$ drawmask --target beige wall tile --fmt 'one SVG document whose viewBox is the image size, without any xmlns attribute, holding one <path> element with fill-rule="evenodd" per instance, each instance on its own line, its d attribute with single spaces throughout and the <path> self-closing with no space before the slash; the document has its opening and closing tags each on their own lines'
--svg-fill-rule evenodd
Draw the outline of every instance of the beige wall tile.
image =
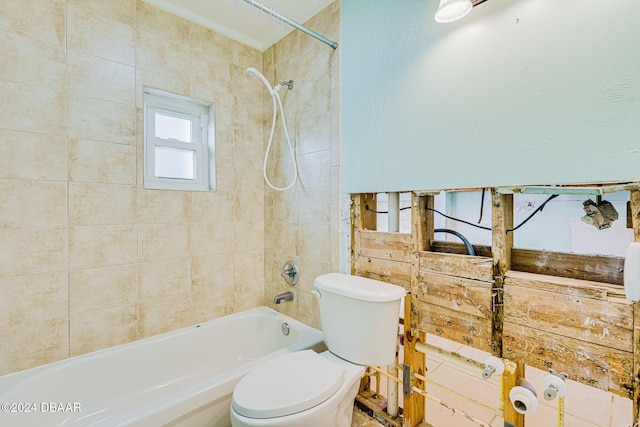
<svg viewBox="0 0 640 427">
<path fill-rule="evenodd" d="M 299 290 L 298 295 L 299 303 L 299 320 L 304 323 L 317 329 L 321 329 L 321 319 L 319 313 L 319 308 L 317 296 L 305 291 Z"/>
<path fill-rule="evenodd" d="M 73 314 L 117 306 L 125 306 L 137 303 L 137 269 L 135 264 L 117 266 L 80 270 L 69 272 L 69 312 Z"/>
<path fill-rule="evenodd" d="M 67 97 L 68 107 L 68 136 L 78 139 L 85 139 L 126 144 L 135 144 L 136 126 L 136 116 L 134 107 L 102 100 L 95 99 L 82 96 L 70 95 Z"/>
<path fill-rule="evenodd" d="M 327 262 L 331 262 L 331 253 L 330 226 L 327 224 L 301 224 L 299 232 L 299 253 L 301 257 L 310 258 L 318 261 Z"/>
<path fill-rule="evenodd" d="M 138 262 L 143 262 L 185 258 L 191 256 L 190 242 L 191 224 L 142 224 L 138 226 Z"/>
<path fill-rule="evenodd" d="M 144 104 L 144 89 L 149 88 L 160 89 L 164 91 L 185 96 L 190 96 L 190 80 L 189 75 L 185 74 L 180 76 L 173 77 L 164 75 L 153 71 L 147 70 L 136 69 L 136 87 L 135 91 L 136 105 L 139 108 L 143 108 Z M 193 93 L 201 93 L 198 91 L 193 91 Z M 214 98 L 206 98 L 210 99 Z"/>
<path fill-rule="evenodd" d="M 173 39 L 185 44 L 189 43 L 189 34 L 190 22 L 175 15 L 153 6 L 141 0 L 136 0 L 136 27 L 143 30 L 153 33 L 156 37 L 164 39 Z"/>
<path fill-rule="evenodd" d="M 264 247 L 264 221 L 238 221 L 234 223 L 235 239 L 235 252 L 248 252 L 263 251 Z"/>
<path fill-rule="evenodd" d="M 66 271 L 53 273 L 0 279 L 0 328 L 29 322 L 53 319 L 66 316 L 68 312 L 68 284 Z"/>
<path fill-rule="evenodd" d="M 235 219 L 238 221 L 249 220 L 249 221 L 262 218 L 264 214 L 264 195 L 263 191 L 246 191 L 241 193 L 236 193 L 235 202 Z"/>
<path fill-rule="evenodd" d="M 191 192 L 190 219 L 193 222 L 226 222 L 233 221 L 234 217 L 234 206 L 235 198 L 233 193 L 229 192 L 216 191 L 216 192 Z"/>
<path fill-rule="evenodd" d="M 191 259 L 178 259 L 138 264 L 138 301 L 145 301 L 172 296 L 189 294 L 191 291 L 191 276 L 190 272 L 191 264 Z"/>
<path fill-rule="evenodd" d="M 63 271 L 67 270 L 67 228 L 30 227 L 26 228 L 6 228 L 0 227 L 0 240 L 4 244 L 0 246 L 0 278 L 41 273 Z"/>
<path fill-rule="evenodd" d="M 26 36 L 53 44 L 61 47 L 65 47 L 65 0 L 23 0 L 21 1 L 3 1 L 2 6 L 2 14 L 0 14 L 0 29 Z"/>
<path fill-rule="evenodd" d="M 135 30 L 130 18 L 123 17 L 125 20 L 113 19 L 113 14 L 105 14 L 105 10 L 93 10 L 83 7 L 87 3 L 82 1 L 76 1 L 68 3 L 67 12 L 67 30 L 68 48 L 74 50 L 129 65 L 135 65 Z M 122 10 L 120 3 L 110 2 L 94 2 L 90 4 L 95 7 L 99 5 L 103 7 L 117 7 Z"/>
<path fill-rule="evenodd" d="M 235 261 L 234 254 L 230 253 L 211 256 L 193 257 L 191 260 L 191 288 L 193 292 L 208 292 L 217 291 L 221 297 L 227 295 L 233 295 L 233 290 L 235 274 Z"/>
<path fill-rule="evenodd" d="M 319 224 L 329 224 L 330 222 L 331 205 L 327 202 L 331 200 L 331 191 L 329 187 L 318 187 L 316 188 L 307 188 L 296 190 L 295 196 L 296 196 L 298 205 L 301 207 L 307 207 L 304 209 L 300 209 L 299 218 L 299 222 L 302 224 L 310 224 L 314 223 Z"/>
<path fill-rule="evenodd" d="M 236 312 L 241 311 L 260 306 L 264 304 L 264 251 L 255 252 L 236 253 L 234 261 L 235 267 L 234 307 Z"/>
<path fill-rule="evenodd" d="M 79 183 L 71 182 L 69 186 L 69 222 L 71 226 L 82 225 L 116 225 L 135 224 L 137 219 L 137 187 L 132 185 L 85 183 Z"/>
<path fill-rule="evenodd" d="M 135 69 L 131 66 L 74 51 L 68 49 L 67 54 L 67 93 L 84 96 L 129 105 L 134 105 L 135 99 Z"/>
<path fill-rule="evenodd" d="M 33 132 L 51 135 L 65 135 L 65 93 L 49 89 L 18 83 L 0 80 L 0 91 L 3 99 L 0 105 L 0 128 Z"/>
<path fill-rule="evenodd" d="M 105 19 L 122 23 L 131 26 L 135 25 L 135 0 L 111 0 L 107 2 L 100 0 L 67 0 L 67 7 L 74 9 L 79 8 L 96 13 Z"/>
<path fill-rule="evenodd" d="M 151 32 L 138 28 L 136 40 L 136 67 L 140 69 L 151 71 L 155 73 L 167 76 L 177 80 L 189 72 L 189 53 L 188 49 L 182 49 L 186 42 L 178 39 L 170 38 L 158 38 L 158 31 Z"/>
<path fill-rule="evenodd" d="M 298 153 L 305 154 L 331 149 L 331 120 L 332 112 L 327 111 L 316 115 L 304 115 L 305 119 L 299 126 L 299 135 L 297 140 L 298 146 Z"/>
<path fill-rule="evenodd" d="M 300 226 L 296 223 L 290 223 L 279 221 L 275 221 L 267 225 L 266 224 L 265 237 L 265 249 L 273 251 L 277 253 L 298 254 L 299 240 L 299 230 Z"/>
<path fill-rule="evenodd" d="M 69 181 L 103 183 L 136 185 L 136 150 L 135 146 L 115 143 L 72 139 L 68 143 Z"/>
<path fill-rule="evenodd" d="M 234 298 L 233 287 L 230 292 L 221 294 L 220 290 L 209 290 L 192 293 L 192 318 L 193 324 L 200 323 L 223 316 L 229 315 L 234 313 Z"/>
<path fill-rule="evenodd" d="M 23 83 L 47 88 L 57 92 L 63 92 L 65 88 L 65 51 L 63 47 L 52 44 L 17 34 L 0 30 L 0 43 L 3 59 L 0 65 L 0 79 Z"/>
<path fill-rule="evenodd" d="M 316 288 L 313 285 L 315 278 L 323 274 L 329 273 L 336 270 L 333 270 L 329 262 L 322 262 L 312 258 L 300 257 L 298 261 L 298 265 L 301 272 L 299 279 L 298 288 L 306 292 L 310 292 Z"/>
<path fill-rule="evenodd" d="M 66 177 L 66 137 L 46 135 L 0 129 L 0 179 L 52 180 L 57 181 L 64 181 Z"/>
<path fill-rule="evenodd" d="M 0 340 L 3 349 L 0 353 L 0 375 L 60 360 L 69 357 L 69 351 L 68 318 L 57 318 L 48 320 L 26 323 L 0 328 Z"/>
<path fill-rule="evenodd" d="M 4 207 L 0 211 L 0 227 L 25 227 L 30 226 L 49 227 L 67 226 L 67 185 L 63 182 L 41 181 L 7 180 L 0 180 L 0 198 Z"/>
<path fill-rule="evenodd" d="M 191 295 L 179 295 L 166 298 L 152 300 L 145 302 L 141 302 L 138 306 L 138 338 L 143 338 L 163 333 L 193 324 L 191 317 Z"/>
<path fill-rule="evenodd" d="M 164 190 L 151 190 L 139 188 L 139 202 L 138 222 L 145 224 L 151 224 L 172 223 L 184 221 L 189 215 L 191 193 L 186 191 Z"/>
<path fill-rule="evenodd" d="M 71 315 L 69 325 L 70 357 L 91 352 L 136 340 L 137 336 L 136 320 L 137 320 L 136 305 L 127 305 L 83 312 Z"/>
<path fill-rule="evenodd" d="M 193 256 L 209 256 L 228 253 L 233 253 L 235 249 L 235 245 L 234 222 L 217 222 L 215 223 L 196 223 L 192 224 L 191 235 L 191 245 Z"/>
<path fill-rule="evenodd" d="M 331 183 L 330 179 L 331 175 L 330 162 L 330 150 L 325 150 L 299 156 L 298 162 L 300 178 L 302 185 L 308 188 L 319 187 L 328 187 Z"/>
<path fill-rule="evenodd" d="M 137 237 L 137 227 L 133 225 L 98 225 L 94 226 L 78 226 L 69 228 L 69 269 L 73 270 L 130 264 L 136 261 Z"/>
</svg>

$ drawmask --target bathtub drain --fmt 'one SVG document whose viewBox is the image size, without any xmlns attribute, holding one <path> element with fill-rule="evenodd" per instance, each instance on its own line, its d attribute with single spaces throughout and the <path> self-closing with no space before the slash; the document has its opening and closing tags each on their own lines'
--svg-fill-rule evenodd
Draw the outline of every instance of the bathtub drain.
<svg viewBox="0 0 640 427">
<path fill-rule="evenodd" d="M 285 334 L 285 336 L 289 335 L 290 331 L 290 329 L 288 323 L 284 322 L 281 326 L 281 330 L 284 336 Z"/>
</svg>

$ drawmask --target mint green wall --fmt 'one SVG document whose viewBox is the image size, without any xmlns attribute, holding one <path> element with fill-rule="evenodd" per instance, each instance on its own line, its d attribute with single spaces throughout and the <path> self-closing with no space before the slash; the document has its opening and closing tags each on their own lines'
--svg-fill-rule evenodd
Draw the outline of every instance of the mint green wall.
<svg viewBox="0 0 640 427">
<path fill-rule="evenodd" d="M 490 0 L 474 8 L 468 16 L 453 24 L 438 24 L 432 19 L 439 0 L 342 0 L 341 72 L 342 102 L 342 193 L 517 185 L 640 180 L 640 0 Z"/>
</svg>

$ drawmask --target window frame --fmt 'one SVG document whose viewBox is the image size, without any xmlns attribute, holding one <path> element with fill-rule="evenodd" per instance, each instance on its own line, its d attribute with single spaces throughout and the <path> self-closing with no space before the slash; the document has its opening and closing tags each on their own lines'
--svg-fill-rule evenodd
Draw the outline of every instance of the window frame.
<svg viewBox="0 0 640 427">
<path fill-rule="evenodd" d="M 213 104 L 191 98 L 154 89 L 147 88 L 144 92 L 144 167 L 143 187 L 147 189 L 183 190 L 187 191 L 215 191 L 215 168 Z M 194 152 L 194 163 L 195 179 L 163 177 L 156 176 L 155 163 L 156 147 L 185 150 Z M 186 142 L 175 139 L 166 139 L 155 136 L 155 127 L 156 113 L 180 119 L 189 119 L 191 123 L 191 142 Z"/>
</svg>

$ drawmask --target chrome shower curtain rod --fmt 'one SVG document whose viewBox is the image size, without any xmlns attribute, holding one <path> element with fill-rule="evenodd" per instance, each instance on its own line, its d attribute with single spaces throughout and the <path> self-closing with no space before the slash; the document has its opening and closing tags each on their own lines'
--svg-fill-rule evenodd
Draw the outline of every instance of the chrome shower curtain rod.
<svg viewBox="0 0 640 427">
<path fill-rule="evenodd" d="M 281 14 L 275 10 L 264 6 L 264 4 L 256 2 L 255 0 L 243 0 L 247 3 L 281 21 L 317 39 L 335 49 L 338 47 L 337 43 L 303 26 Z"/>
</svg>

